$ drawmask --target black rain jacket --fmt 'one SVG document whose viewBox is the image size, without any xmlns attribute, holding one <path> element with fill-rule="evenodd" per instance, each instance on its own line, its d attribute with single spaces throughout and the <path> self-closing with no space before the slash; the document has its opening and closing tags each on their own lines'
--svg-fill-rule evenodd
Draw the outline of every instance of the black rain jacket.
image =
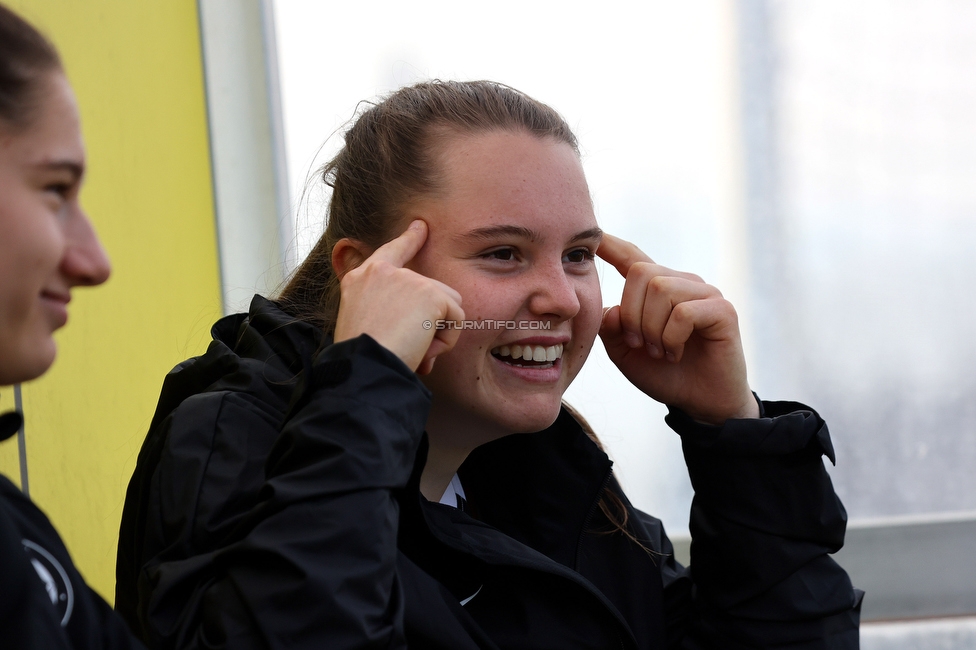
<svg viewBox="0 0 976 650">
<path fill-rule="evenodd" d="M 126 497 L 118 554 L 116 607 L 151 647 L 166 648 L 679 648 L 857 648 L 860 594 L 829 555 L 842 546 L 847 516 L 831 485 L 820 456 L 833 454 L 825 423 L 811 409 L 794 403 L 764 403 L 762 420 L 731 420 L 722 427 L 703 426 L 674 410 L 667 421 L 680 434 L 696 494 L 691 515 L 693 569 L 678 565 L 660 521 L 632 508 L 613 477 L 610 461 L 566 410 L 544 432 L 509 436 L 476 449 L 459 471 L 470 505 L 469 512 L 426 501 L 419 492 L 419 477 L 426 458 L 425 424 L 431 395 L 413 371 L 368 336 L 320 347 L 321 331 L 287 316 L 271 302 L 256 296 L 249 312 L 219 320 L 208 353 L 179 365 L 168 376 Z M 613 529 L 597 503 L 607 486 L 621 498 L 638 545 Z"/>
</svg>

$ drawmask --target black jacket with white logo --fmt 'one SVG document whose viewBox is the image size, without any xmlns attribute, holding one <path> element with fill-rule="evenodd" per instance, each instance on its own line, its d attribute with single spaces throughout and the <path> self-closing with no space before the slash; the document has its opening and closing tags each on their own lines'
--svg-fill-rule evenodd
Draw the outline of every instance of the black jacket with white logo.
<svg viewBox="0 0 976 650">
<path fill-rule="evenodd" d="M 126 649 L 143 647 L 132 636 L 124 622 L 101 597 L 86 585 L 74 566 L 62 541 L 45 515 L 7 478 L 0 474 L 0 650 L 37 649 Z M 20 418 L 9 412 L 0 418 L 0 440 L 6 439 L 19 428 Z"/>
<path fill-rule="evenodd" d="M 691 517 L 694 569 L 679 566 L 659 520 L 632 509 L 613 477 L 610 462 L 565 409 L 545 432 L 509 436 L 475 450 L 459 471 L 471 507 L 466 511 L 428 502 L 419 494 L 419 476 L 426 458 L 425 425 L 431 394 L 401 360 L 366 336 L 317 349 L 322 334 L 257 296 L 249 312 L 219 320 L 208 353 L 178 366 L 167 378 L 125 502 L 118 557 L 116 607 L 152 647 L 169 648 L 673 648 L 856 648 L 859 599 L 845 572 L 827 556 L 841 547 L 847 517 L 831 486 L 820 456 L 833 454 L 825 424 L 811 409 L 792 403 L 763 403 L 764 419 L 731 421 L 721 428 L 698 425 L 678 411 L 667 418 L 681 436 L 696 495 Z M 639 545 L 614 530 L 597 503 L 607 486 L 621 498 Z"/>
</svg>

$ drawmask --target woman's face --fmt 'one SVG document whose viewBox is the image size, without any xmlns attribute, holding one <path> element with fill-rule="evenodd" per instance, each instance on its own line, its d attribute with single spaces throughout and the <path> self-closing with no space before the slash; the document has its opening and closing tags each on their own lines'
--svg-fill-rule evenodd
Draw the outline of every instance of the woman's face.
<svg viewBox="0 0 976 650">
<path fill-rule="evenodd" d="M 601 239 L 580 161 L 568 144 L 523 133 L 499 131 L 451 138 L 438 149 L 444 191 L 412 204 L 407 216 L 425 220 L 429 226 L 429 239 L 408 267 L 450 285 L 461 294 L 466 319 L 476 324 L 462 331 L 455 348 L 437 358 L 431 373 L 422 379 L 435 395 L 430 420 L 473 446 L 505 433 L 538 431 L 550 425 L 558 414 L 562 395 L 582 367 L 598 331 L 602 316 L 602 297 L 593 257 Z M 526 329 L 511 329 L 487 321 L 525 323 Z M 513 355 L 521 347 L 522 359 Z"/>
<path fill-rule="evenodd" d="M 68 82 L 61 73 L 50 73 L 44 81 L 41 101 L 31 123 L 22 131 L 10 130 L 0 123 L 0 386 L 36 378 L 52 364 L 56 351 L 53 332 L 65 324 L 71 288 L 78 285 L 94 285 L 106 281 L 110 271 L 109 263 L 79 202 L 79 193 L 85 162 L 77 106 Z"/>
</svg>

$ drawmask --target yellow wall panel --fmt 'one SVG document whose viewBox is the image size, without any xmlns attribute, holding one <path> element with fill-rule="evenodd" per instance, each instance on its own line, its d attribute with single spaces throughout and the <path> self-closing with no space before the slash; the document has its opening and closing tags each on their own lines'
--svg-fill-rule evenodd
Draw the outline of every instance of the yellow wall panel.
<svg viewBox="0 0 976 650">
<path fill-rule="evenodd" d="M 16 435 L 0 443 L 0 473 L 6 476 L 17 485 L 20 485 L 19 452 Z M 15 403 L 14 391 L 12 387 L 0 387 L 0 414 L 14 409 Z"/>
<path fill-rule="evenodd" d="M 104 287 L 75 290 L 68 326 L 58 334 L 59 356 L 51 372 L 23 388 L 30 495 L 53 521 L 89 583 L 112 602 L 116 543 L 124 492 L 154 408 L 163 376 L 176 362 L 205 350 L 210 324 L 220 315 L 221 303 L 204 88 L 196 3 L 192 0 L 139 1 L 125 0 L 16 0 L 8 4 L 46 32 L 58 47 L 79 100 L 89 159 L 82 199 L 113 261 L 113 276 Z M 9 441 L 0 445 L 0 469 L 16 481 L 17 445 Z M 12 391 L 7 390 L 0 409 L 12 405 Z"/>
</svg>

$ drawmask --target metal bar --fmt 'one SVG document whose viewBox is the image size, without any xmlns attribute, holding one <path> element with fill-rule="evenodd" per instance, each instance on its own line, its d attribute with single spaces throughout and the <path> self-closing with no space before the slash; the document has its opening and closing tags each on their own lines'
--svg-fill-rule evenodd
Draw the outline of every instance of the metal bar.
<svg viewBox="0 0 976 650">
<path fill-rule="evenodd" d="M 972 562 L 976 552 L 976 513 L 963 513 L 850 524 L 844 548 L 834 557 L 848 572 L 855 586 L 864 590 L 866 595 L 862 609 L 862 620 L 883 620 L 976 614 L 976 565 Z"/>
<path fill-rule="evenodd" d="M 203 81 L 206 100 L 205 104 L 207 116 L 208 144 L 210 159 L 210 170 L 212 194 L 212 204 L 214 215 L 214 225 L 217 242 L 217 258 L 218 266 L 217 271 L 221 289 L 222 312 L 225 316 L 233 311 L 228 303 L 227 290 L 227 285 L 224 256 L 223 235 L 219 213 L 220 207 L 218 201 L 216 159 L 213 126 L 214 120 L 210 86 L 212 82 L 207 73 L 207 53 L 203 3 L 207 0 L 197 0 L 198 36 L 199 40 L 201 60 L 204 70 Z"/>
<path fill-rule="evenodd" d="M 976 562 L 976 512 L 958 512 L 856 521 L 849 525 L 844 546 L 833 558 L 847 570 L 855 587 L 867 592 L 862 607 L 862 621 L 882 621 L 976 615 Z M 686 566 L 690 561 L 690 537 L 676 535 L 672 539 L 677 560 Z"/>
<path fill-rule="evenodd" d="M 29 491 L 28 468 L 26 452 L 26 419 L 24 415 L 21 384 L 14 384 L 15 409 L 22 414 L 22 423 L 17 435 L 19 460 L 21 490 L 25 496 L 29 496 Z"/>
<path fill-rule="evenodd" d="M 254 293 L 272 295 L 292 268 L 283 254 L 291 244 L 291 221 L 278 90 L 276 53 L 272 51 L 274 44 L 265 42 L 275 33 L 271 6 L 260 0 L 198 0 L 204 67 L 224 310 L 229 313 L 246 310 Z"/>
<path fill-rule="evenodd" d="M 860 631 L 860 650 L 916 650 L 927 649 L 950 650 L 970 650 L 976 646 L 976 618 L 966 617 L 917 621 L 869 623 L 862 625 Z"/>
<path fill-rule="evenodd" d="M 271 132 L 271 152 L 275 178 L 275 197 L 276 201 L 279 233 L 280 257 L 285 266 L 285 275 L 289 274 L 297 265 L 299 260 L 295 259 L 295 230 L 292 212 L 285 140 L 281 96 L 276 27 L 273 0 L 261 0 L 261 19 L 263 42 L 265 82 L 268 104 L 268 119 Z"/>
</svg>

